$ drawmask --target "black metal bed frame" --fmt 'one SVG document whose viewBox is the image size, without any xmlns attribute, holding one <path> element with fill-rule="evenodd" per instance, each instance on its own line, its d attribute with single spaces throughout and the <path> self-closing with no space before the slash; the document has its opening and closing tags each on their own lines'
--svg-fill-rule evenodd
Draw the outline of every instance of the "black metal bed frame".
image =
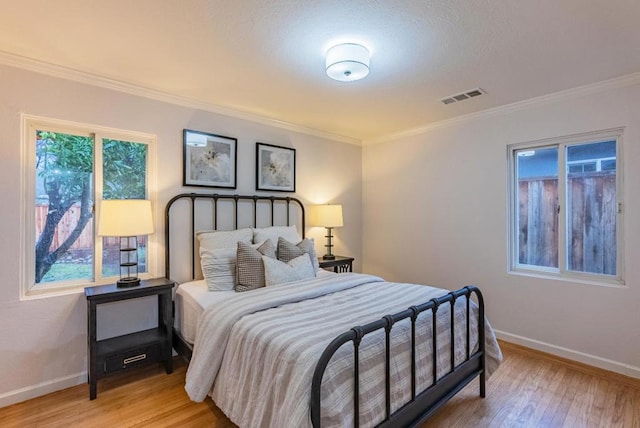
<svg viewBox="0 0 640 428">
<path fill-rule="evenodd" d="M 195 237 L 196 233 L 195 226 L 196 215 L 195 202 L 200 199 L 213 201 L 212 213 L 213 217 L 213 230 L 217 230 L 218 226 L 219 201 L 232 201 L 234 214 L 234 229 L 238 229 L 238 202 L 245 201 L 252 202 L 253 214 L 253 223 L 244 227 L 257 227 L 258 203 L 266 203 L 270 205 L 271 219 L 271 226 L 275 226 L 275 214 L 274 209 L 277 203 L 286 204 L 286 220 L 287 226 L 291 225 L 290 206 L 293 203 L 297 205 L 301 216 L 301 234 L 304 239 L 305 233 L 305 211 L 303 203 L 298 198 L 287 197 L 252 195 L 205 194 L 197 193 L 184 193 L 174 196 L 167 204 L 165 210 L 165 277 L 170 279 L 170 215 L 173 204 L 179 200 L 186 199 L 190 201 L 191 217 L 190 223 L 191 229 L 191 233 L 190 237 L 191 241 L 191 278 L 195 280 Z"/>
<path fill-rule="evenodd" d="M 251 202 L 253 213 L 253 222 L 243 227 L 258 227 L 258 204 L 267 204 L 270 209 L 271 226 L 276 225 L 275 218 L 275 206 L 279 204 L 286 206 L 286 225 L 292 225 L 291 212 L 290 208 L 293 203 L 299 211 L 302 238 L 305 236 L 305 209 L 303 204 L 299 199 L 291 197 L 259 195 L 247 195 L 227 194 L 183 193 L 175 196 L 168 201 L 165 208 L 165 278 L 171 278 L 171 264 L 170 245 L 171 209 L 175 203 L 181 200 L 189 200 L 190 216 L 189 222 L 190 228 L 190 244 L 191 280 L 195 280 L 196 274 L 195 241 L 196 233 L 195 229 L 197 214 L 196 209 L 196 200 L 208 200 L 213 202 L 211 213 L 213 220 L 213 230 L 218 230 L 219 201 L 232 201 L 234 216 L 233 228 L 238 229 L 238 202 Z M 184 338 L 180 332 L 173 328 L 173 346 L 177 353 L 189 361 L 192 355 L 193 348 Z"/>
<path fill-rule="evenodd" d="M 359 345 L 365 335 L 384 329 L 385 333 L 385 418 L 378 426 L 388 428 L 415 426 L 426 420 L 472 380 L 479 376 L 479 395 L 485 397 L 486 374 L 485 369 L 485 324 L 483 295 L 476 286 L 468 286 L 391 315 L 387 315 L 378 320 L 362 326 L 357 326 L 338 336 L 328 345 L 320 357 L 312 379 L 310 410 L 312 425 L 317 428 L 321 427 L 321 385 L 325 370 L 334 353 L 344 344 L 352 341 L 354 349 L 354 387 L 353 396 L 354 426 L 359 427 Z M 253 209 L 253 227 L 257 227 L 258 204 L 263 203 L 271 204 L 271 226 L 275 225 L 274 204 L 286 204 L 286 223 L 291 226 L 290 206 L 293 202 L 299 208 L 301 217 L 301 233 L 304 238 L 305 226 L 305 215 L 304 206 L 300 200 L 290 197 L 251 195 L 234 195 L 183 193 L 174 197 L 167 203 L 165 211 L 165 276 L 170 279 L 170 215 L 173 204 L 179 200 L 186 199 L 190 201 L 191 217 L 190 221 L 191 235 L 191 278 L 195 280 L 195 246 L 196 200 L 203 199 L 213 201 L 213 224 L 216 231 L 218 222 L 218 200 L 233 201 L 234 228 L 238 228 L 238 201 L 251 201 Z M 411 319 L 411 400 L 391 414 L 391 378 L 390 374 L 391 346 L 390 334 L 395 322 Z M 433 384 L 423 391 L 416 391 L 416 321 L 419 315 L 430 310 L 432 314 L 432 356 Z M 437 326 L 436 322 L 438 307 L 448 303 L 451 307 L 450 327 L 451 370 L 441 378 L 437 379 Z M 461 364 L 455 365 L 454 305 L 459 297 L 466 297 L 466 358 Z M 472 293 L 476 296 L 478 311 L 478 349 L 471 354 L 470 307 Z M 192 348 L 174 328 L 174 349 L 187 360 L 191 360 Z"/>
<path fill-rule="evenodd" d="M 385 316 L 378 320 L 362 326 L 357 326 L 335 338 L 327 347 L 319 359 L 312 379 L 311 402 L 311 419 L 314 427 L 321 427 L 321 385 L 325 369 L 335 352 L 344 344 L 352 341 L 354 349 L 354 384 L 353 397 L 354 427 L 359 427 L 359 345 L 364 336 L 373 332 L 384 329 L 385 334 L 385 419 L 377 426 L 388 428 L 415 426 L 423 422 L 477 376 L 480 376 L 480 396 L 485 398 L 485 340 L 484 305 L 482 294 L 476 286 L 468 286 L 392 315 Z M 391 357 L 390 352 L 391 344 L 390 335 L 394 324 L 405 319 L 411 319 L 411 400 L 391 414 Z M 432 312 L 432 360 L 433 382 L 431 386 L 416 395 L 416 321 L 419 315 L 427 310 Z M 447 302 L 451 305 L 450 314 L 450 372 L 438 379 L 437 352 L 437 312 L 439 307 Z M 455 366 L 455 348 L 454 309 L 456 301 L 461 296 L 466 297 L 466 360 Z M 478 350 L 471 355 L 470 342 L 470 298 L 472 293 L 476 294 L 478 310 Z"/>
</svg>

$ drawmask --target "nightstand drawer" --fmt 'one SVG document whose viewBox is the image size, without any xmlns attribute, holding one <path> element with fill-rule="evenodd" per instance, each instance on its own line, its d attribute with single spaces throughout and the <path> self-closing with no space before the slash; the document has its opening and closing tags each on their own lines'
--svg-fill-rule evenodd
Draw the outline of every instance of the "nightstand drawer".
<svg viewBox="0 0 640 428">
<path fill-rule="evenodd" d="M 129 367 L 148 362 L 160 361 L 162 357 L 162 345 L 158 343 L 152 345 L 129 350 L 120 354 L 114 355 L 106 358 L 104 364 L 104 372 L 105 374 L 127 369 Z"/>
</svg>

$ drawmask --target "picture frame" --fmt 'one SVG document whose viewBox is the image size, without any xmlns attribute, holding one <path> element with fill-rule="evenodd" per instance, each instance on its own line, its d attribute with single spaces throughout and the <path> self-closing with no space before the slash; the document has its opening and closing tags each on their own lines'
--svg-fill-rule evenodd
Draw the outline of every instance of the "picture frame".
<svg viewBox="0 0 640 428">
<path fill-rule="evenodd" d="M 193 130 L 183 129 L 183 186 L 190 186 L 236 189 L 237 183 L 237 139 L 230 137 Z"/>
<path fill-rule="evenodd" d="M 295 149 L 257 142 L 256 145 L 256 190 L 286 192 L 295 192 L 296 153 Z"/>
</svg>

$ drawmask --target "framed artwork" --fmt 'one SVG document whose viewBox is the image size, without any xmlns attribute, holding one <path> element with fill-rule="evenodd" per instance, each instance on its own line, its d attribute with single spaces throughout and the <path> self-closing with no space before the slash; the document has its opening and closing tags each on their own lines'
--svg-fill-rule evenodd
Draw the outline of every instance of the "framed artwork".
<svg viewBox="0 0 640 428">
<path fill-rule="evenodd" d="M 226 188 L 235 189 L 237 178 L 237 139 L 193 130 L 183 129 L 183 186 L 192 186 Z"/>
<path fill-rule="evenodd" d="M 256 189 L 270 191 L 295 192 L 295 157 L 296 153 L 295 149 L 271 145 L 257 142 L 256 145 Z"/>
</svg>

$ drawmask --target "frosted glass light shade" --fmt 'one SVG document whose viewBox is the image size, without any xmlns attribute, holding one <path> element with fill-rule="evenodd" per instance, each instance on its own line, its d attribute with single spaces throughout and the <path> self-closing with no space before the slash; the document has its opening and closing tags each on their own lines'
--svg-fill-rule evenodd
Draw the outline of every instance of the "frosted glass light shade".
<svg viewBox="0 0 640 428">
<path fill-rule="evenodd" d="M 115 236 L 119 237 L 136 236 L 152 234 L 154 230 L 153 226 L 151 204 L 150 200 L 141 200 L 132 199 L 128 200 L 103 200 L 100 207 L 100 215 L 98 227 L 98 236 Z"/>
<path fill-rule="evenodd" d="M 340 81 L 354 81 L 359 80 L 365 77 L 369 74 L 369 64 L 370 54 L 368 49 L 362 45 L 350 43 L 345 43 L 333 47 L 328 50 L 326 54 L 326 73 L 331 78 Z"/>
<path fill-rule="evenodd" d="M 311 215 L 311 223 L 313 226 L 332 227 L 343 227 L 342 205 L 320 205 L 312 207 Z"/>
</svg>

